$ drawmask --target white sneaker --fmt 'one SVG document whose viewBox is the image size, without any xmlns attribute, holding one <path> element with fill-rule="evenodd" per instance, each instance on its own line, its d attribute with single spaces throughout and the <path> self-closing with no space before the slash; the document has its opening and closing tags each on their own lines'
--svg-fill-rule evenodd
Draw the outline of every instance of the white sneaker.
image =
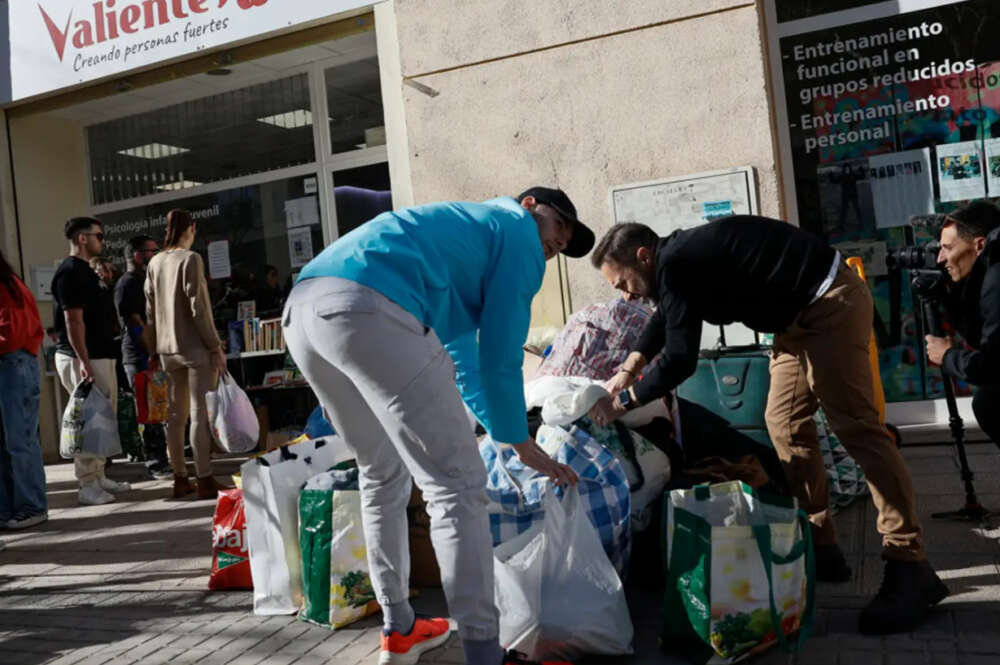
<svg viewBox="0 0 1000 665">
<path fill-rule="evenodd" d="M 126 482 L 117 482 L 105 477 L 101 477 L 99 480 L 99 484 L 102 489 L 113 494 L 129 491 L 132 489 L 130 484 Z"/>
<path fill-rule="evenodd" d="M 109 503 L 114 501 L 115 497 L 111 494 L 107 492 L 97 483 L 92 483 L 81 486 L 78 495 L 78 502 L 82 505 L 100 505 Z"/>
</svg>

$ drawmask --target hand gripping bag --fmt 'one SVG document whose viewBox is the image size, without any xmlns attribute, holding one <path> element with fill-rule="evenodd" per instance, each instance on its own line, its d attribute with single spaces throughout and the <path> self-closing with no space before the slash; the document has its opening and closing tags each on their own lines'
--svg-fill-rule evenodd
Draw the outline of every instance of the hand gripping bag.
<svg viewBox="0 0 1000 665">
<path fill-rule="evenodd" d="M 253 589 L 248 549 L 245 512 L 242 491 L 238 489 L 219 491 L 213 522 L 213 564 L 208 586 L 209 590 L 238 589 Z"/>
<path fill-rule="evenodd" d="M 211 430 L 214 437 L 225 450 L 231 453 L 244 453 L 255 449 L 258 443 L 260 426 L 255 410 L 247 395 L 227 373 L 220 378 L 217 389 L 206 394 L 206 402 Z"/>
<path fill-rule="evenodd" d="M 122 452 L 119 434 L 119 427 L 112 403 L 92 381 L 81 381 L 74 390 L 63 413 L 60 436 L 60 455 L 67 459 L 82 453 L 87 453 L 101 457 L 111 457 Z"/>
</svg>

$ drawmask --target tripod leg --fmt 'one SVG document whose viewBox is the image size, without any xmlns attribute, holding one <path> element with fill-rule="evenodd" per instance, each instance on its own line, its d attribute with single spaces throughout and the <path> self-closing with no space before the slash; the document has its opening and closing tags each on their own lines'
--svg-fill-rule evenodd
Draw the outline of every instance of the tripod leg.
<svg viewBox="0 0 1000 665">
<path fill-rule="evenodd" d="M 965 438 L 964 423 L 959 413 L 955 395 L 953 378 L 941 371 L 942 383 L 949 415 L 949 425 L 960 468 L 960 474 L 966 494 L 965 506 L 955 511 L 932 513 L 932 519 L 949 519 L 965 521 L 983 521 L 991 515 L 980 503 L 976 494 L 973 481 L 974 475 L 968 463 L 965 447 Z M 931 335 L 944 336 L 936 303 L 919 295 L 922 306 L 922 311 L 925 328 Z"/>
</svg>

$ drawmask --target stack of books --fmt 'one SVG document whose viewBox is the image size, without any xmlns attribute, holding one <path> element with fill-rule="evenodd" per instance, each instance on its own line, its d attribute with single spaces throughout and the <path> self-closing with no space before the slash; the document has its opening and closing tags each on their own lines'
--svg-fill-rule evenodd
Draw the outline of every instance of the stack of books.
<svg viewBox="0 0 1000 665">
<path fill-rule="evenodd" d="M 242 349 L 243 353 L 267 352 L 285 352 L 285 347 L 280 318 L 266 319 L 252 318 L 236 322 L 242 330 Z"/>
</svg>

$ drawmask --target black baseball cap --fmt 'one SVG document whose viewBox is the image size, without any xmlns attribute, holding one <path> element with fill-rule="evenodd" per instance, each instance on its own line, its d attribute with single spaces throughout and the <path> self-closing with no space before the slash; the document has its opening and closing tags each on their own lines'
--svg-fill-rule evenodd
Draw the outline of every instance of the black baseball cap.
<svg viewBox="0 0 1000 665">
<path fill-rule="evenodd" d="M 532 187 L 520 194 L 517 198 L 519 202 L 528 196 L 532 196 L 539 203 L 545 204 L 556 210 L 563 218 L 574 223 L 572 237 L 561 253 L 572 258 L 580 258 L 588 254 L 595 244 L 595 236 L 591 229 L 578 219 L 576 209 L 567 195 L 560 189 L 541 187 Z"/>
</svg>

